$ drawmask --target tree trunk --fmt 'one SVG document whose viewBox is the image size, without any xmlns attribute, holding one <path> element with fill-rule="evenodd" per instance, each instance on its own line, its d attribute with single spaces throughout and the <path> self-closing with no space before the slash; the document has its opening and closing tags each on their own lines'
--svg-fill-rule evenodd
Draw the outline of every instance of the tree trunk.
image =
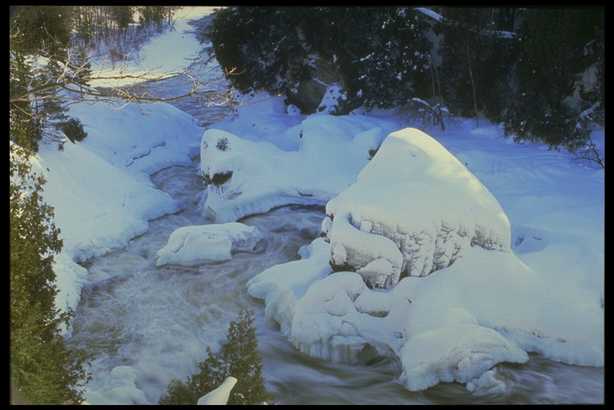
<svg viewBox="0 0 614 410">
<path fill-rule="evenodd" d="M 477 96 L 474 78 L 473 75 L 473 71 L 471 65 L 471 60 L 470 56 L 468 43 L 466 43 L 466 48 L 467 64 L 471 85 L 472 89 L 473 101 L 474 110 L 476 118 L 476 126 L 479 126 L 478 111 L 477 100 Z"/>
</svg>

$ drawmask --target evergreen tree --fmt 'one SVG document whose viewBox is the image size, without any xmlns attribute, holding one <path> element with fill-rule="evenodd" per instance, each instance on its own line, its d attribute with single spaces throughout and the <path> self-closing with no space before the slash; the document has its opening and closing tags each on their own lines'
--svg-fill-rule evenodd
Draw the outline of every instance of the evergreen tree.
<svg viewBox="0 0 614 410">
<path fill-rule="evenodd" d="M 576 91 L 581 76 L 592 63 L 590 54 L 585 52 L 587 44 L 594 40 L 596 30 L 602 32 L 603 16 L 603 9 L 576 8 L 572 9 L 531 9 L 527 11 L 519 35 L 519 44 L 520 54 L 515 69 L 516 85 L 509 109 L 505 113 L 504 121 L 506 132 L 515 134 L 516 140 L 541 140 L 553 147 L 563 146 L 573 151 L 584 145 L 589 137 L 589 120 L 579 115 L 584 107 Z"/>
<path fill-rule="evenodd" d="M 10 140 L 29 151 L 34 152 L 38 151 L 38 144 L 41 138 L 41 125 L 28 98 L 25 98 L 21 100 L 12 102 L 9 107 L 10 136 Z M 10 55 L 10 97 L 26 95 L 32 83 L 31 67 L 27 62 L 23 53 L 16 51 L 11 46 Z"/>
<path fill-rule="evenodd" d="M 215 353 L 207 347 L 208 358 L 199 364 L 199 370 L 197 374 L 191 376 L 186 383 L 174 379 L 169 385 L 167 392 L 160 400 L 159 404 L 195 404 L 199 398 L 218 387 L 229 375 L 239 379 L 231 393 L 228 404 L 259 404 L 267 400 L 269 396 L 265 389 L 262 374 L 262 362 L 258 349 L 253 316 L 249 311 L 243 310 L 236 321 L 231 322 L 228 329 L 227 338 L 219 352 Z"/>
<path fill-rule="evenodd" d="M 58 83 L 64 77 L 73 75 L 68 51 L 69 47 L 69 36 L 73 11 L 72 7 L 28 7 L 20 6 L 12 9 L 10 45 L 10 84 L 11 102 L 9 111 L 12 124 L 11 140 L 34 153 L 38 150 L 38 144 L 44 135 L 62 144 L 64 137 L 64 130 L 79 131 L 75 139 L 79 140 L 85 137 L 85 132 L 76 120 L 68 119 L 63 99 L 59 94 L 60 87 Z M 84 83 L 89 75 L 87 68 L 78 72 L 76 81 Z M 46 59 L 44 64 L 38 63 L 35 69 L 27 62 L 28 58 L 37 59 L 42 56 Z M 80 58 L 84 58 L 83 50 Z"/>
<path fill-rule="evenodd" d="M 32 173 L 27 151 L 15 144 L 10 143 L 10 354 L 11 382 L 19 393 L 33 403 L 47 403 L 51 404 L 78 403 L 82 401 L 82 387 L 88 376 L 84 369 L 85 358 L 84 353 L 68 349 L 60 332 L 60 326 L 68 324 L 71 314 L 61 312 L 54 307 L 54 299 L 57 291 L 53 269 L 53 255 L 61 250 L 62 244 L 58 230 L 52 222 L 53 209 L 42 202 L 41 192 L 45 179 Z"/>
<path fill-rule="evenodd" d="M 348 10 L 349 18 L 355 22 L 342 28 L 350 32 L 344 36 L 347 40 L 333 48 L 334 53 L 343 55 L 344 50 L 348 55 L 340 61 L 342 72 L 346 75 L 349 93 L 355 100 L 355 105 L 361 103 L 367 106 L 391 107 L 407 104 L 413 97 L 424 97 L 430 85 L 428 78 L 430 45 L 425 36 L 428 27 L 423 16 L 410 8 L 367 8 L 360 10 Z M 361 27 L 360 31 L 354 28 Z"/>
<path fill-rule="evenodd" d="M 128 26 L 132 21 L 133 12 L 133 8 L 129 6 L 110 6 L 110 11 L 111 17 L 114 21 L 117 26 L 120 30 L 127 30 Z"/>
<path fill-rule="evenodd" d="M 441 60 L 441 77 L 444 99 L 453 113 L 465 116 L 475 116 L 483 114 L 493 120 L 498 121 L 510 95 L 511 67 L 517 51 L 517 43 L 514 38 L 499 34 L 503 30 L 513 27 L 514 15 L 507 9 L 481 8 L 444 8 L 445 21 L 437 25 L 437 32 L 443 34 L 440 50 Z"/>
<path fill-rule="evenodd" d="M 221 352 L 221 361 L 227 365 L 226 374 L 221 379 L 217 386 L 228 376 L 233 376 L 239 380 L 230 395 L 229 404 L 257 404 L 266 400 L 267 396 L 262 375 L 262 362 L 258 348 L 253 316 L 248 310 L 243 310 L 236 321 L 231 322 L 228 332 L 228 342 L 223 345 Z"/>
</svg>

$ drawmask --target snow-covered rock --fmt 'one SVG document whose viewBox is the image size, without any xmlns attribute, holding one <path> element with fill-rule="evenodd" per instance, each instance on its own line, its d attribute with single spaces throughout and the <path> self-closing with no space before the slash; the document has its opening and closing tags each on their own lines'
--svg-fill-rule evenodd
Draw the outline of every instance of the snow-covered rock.
<svg viewBox="0 0 614 410">
<path fill-rule="evenodd" d="M 505 382 L 496 377 L 497 373 L 496 367 L 484 373 L 478 378 L 474 379 L 466 384 L 466 388 L 476 396 L 491 395 L 499 395 L 505 393 L 506 389 L 506 385 Z"/>
<path fill-rule="evenodd" d="M 331 246 L 320 237 L 300 252 L 303 259 L 275 266 L 254 277 L 248 284 L 248 290 L 252 296 L 265 300 L 267 318 L 279 323 L 283 332 L 296 348 L 311 356 L 337 362 L 356 363 L 366 351 L 399 358 L 402 368 L 401 382 L 410 390 L 422 390 L 441 382 L 479 383 L 477 379 L 500 362 L 524 363 L 528 358 L 526 352 L 538 352 L 546 357 L 574 364 L 599 365 L 603 363 L 603 323 L 599 316 L 599 307 L 563 299 L 548 292 L 551 287 L 511 252 L 495 252 L 478 247 L 470 247 L 461 259 L 452 265 L 426 277 L 404 277 L 393 290 L 369 289 L 358 272 L 332 272 L 327 262 Z"/>
<path fill-rule="evenodd" d="M 176 229 L 170 236 L 167 244 L 157 252 L 156 266 L 161 266 L 169 264 L 174 264 L 186 266 L 193 266 L 212 261 L 223 261 L 232 259 L 231 253 L 239 251 L 253 251 L 262 238 L 262 234 L 258 228 L 249 226 L 239 223 L 228 223 L 207 225 L 187 226 Z"/>
<path fill-rule="evenodd" d="M 248 282 L 248 293 L 253 297 L 266 300 L 265 316 L 269 320 L 276 322 L 280 325 L 283 334 L 289 334 L 292 323 L 296 301 L 314 281 L 326 277 L 331 271 L 328 261 L 330 252 L 329 245 L 322 238 L 318 238 L 309 245 L 301 248 L 300 253 L 303 259 L 273 266 L 254 277 Z"/>
<path fill-rule="evenodd" d="M 497 363 L 504 362 L 525 363 L 528 359 L 528 355 L 512 342 L 507 340 L 495 331 L 475 324 L 455 324 L 424 332 L 411 338 L 402 348 L 401 355 L 403 370 L 400 381 L 413 391 L 422 390 L 442 382 L 454 382 L 467 383 L 480 376 Z"/>
<path fill-rule="evenodd" d="M 221 385 L 212 391 L 203 396 L 197 401 L 197 405 L 226 405 L 228 401 L 231 392 L 238 380 L 231 376 L 227 377 Z"/>
<path fill-rule="evenodd" d="M 369 285 L 377 287 L 391 287 L 397 283 L 402 271 L 411 276 L 425 276 L 451 265 L 471 246 L 479 246 L 486 249 L 504 251 L 510 251 L 510 224 L 499 203 L 481 183 L 459 161 L 434 139 L 419 130 L 408 128 L 390 134 L 384 141 L 374 157 L 360 173 L 354 184 L 327 203 L 326 212 L 331 220 L 322 224 L 331 243 L 331 262 L 336 270 L 352 270 L 361 273 Z"/>
<path fill-rule="evenodd" d="M 322 114 L 310 117 L 304 121 L 283 130 L 272 128 L 267 137 L 258 138 L 252 137 L 253 129 L 247 124 L 230 123 L 224 126 L 233 132 L 220 129 L 208 129 L 203 136 L 201 146 L 201 170 L 204 178 L 208 183 L 207 196 L 203 211 L 205 215 L 216 222 L 231 222 L 248 215 L 266 212 L 275 207 L 291 204 L 306 205 L 322 205 L 353 182 L 360 169 L 366 164 L 383 139 L 386 131 L 393 129 L 394 122 L 361 116 L 332 116 Z M 239 116 L 237 121 L 242 122 L 251 117 L 251 112 L 246 107 L 247 113 Z M 275 118 L 298 118 L 276 111 Z"/>
</svg>

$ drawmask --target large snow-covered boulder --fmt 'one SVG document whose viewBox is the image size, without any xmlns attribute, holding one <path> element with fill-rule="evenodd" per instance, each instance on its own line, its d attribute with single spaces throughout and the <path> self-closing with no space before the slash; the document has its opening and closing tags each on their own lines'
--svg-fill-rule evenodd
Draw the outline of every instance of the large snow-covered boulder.
<svg viewBox="0 0 614 410">
<path fill-rule="evenodd" d="M 243 251 L 253 251 L 262 238 L 262 234 L 258 228 L 249 226 L 239 223 L 220 224 L 189 226 L 179 228 L 170 235 L 167 245 L 158 251 L 156 263 L 157 266 L 172 264 L 187 266 L 195 266 L 206 262 L 230 260 L 232 252 Z"/>
<path fill-rule="evenodd" d="M 423 276 L 452 265 L 470 246 L 478 246 L 489 250 L 510 251 L 510 222 L 498 202 L 471 172 L 439 143 L 418 129 L 407 128 L 392 133 L 386 138 L 373 158 L 359 174 L 356 182 L 328 203 L 326 207 L 327 218 L 322 227 L 331 244 L 331 264 L 335 270 L 352 270 L 360 273 L 368 284 L 374 287 L 392 287 L 397 283 L 402 271 L 411 276 Z"/>
</svg>

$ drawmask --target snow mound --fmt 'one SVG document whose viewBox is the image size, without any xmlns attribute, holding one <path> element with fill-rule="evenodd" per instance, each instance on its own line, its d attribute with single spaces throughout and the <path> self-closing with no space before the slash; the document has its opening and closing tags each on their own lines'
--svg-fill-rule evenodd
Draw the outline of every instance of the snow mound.
<svg viewBox="0 0 614 410">
<path fill-rule="evenodd" d="M 410 339 L 402 348 L 401 355 L 403 370 L 400 380 L 411 391 L 423 390 L 440 382 L 454 382 L 467 383 L 480 376 L 497 363 L 504 362 L 525 363 L 528 359 L 528 355 L 513 343 L 507 340 L 494 330 L 486 328 L 473 324 L 455 324 L 424 332 Z"/>
<path fill-rule="evenodd" d="M 254 251 L 258 243 L 262 238 L 262 234 L 256 227 L 252 227 L 239 223 L 226 223 L 228 224 L 187 226 L 176 229 L 170 236 L 167 245 L 157 252 L 156 266 L 171 264 L 187 266 L 193 266 L 212 261 L 226 261 L 232 258 L 231 253 L 239 251 Z"/>
<path fill-rule="evenodd" d="M 238 380 L 233 377 L 227 377 L 221 385 L 212 391 L 203 396 L 198 400 L 197 405 L 223 405 L 227 404 L 230 394 L 233 388 Z"/>
<path fill-rule="evenodd" d="M 404 277 L 393 290 L 369 289 L 360 274 L 353 272 L 332 272 L 327 260 L 331 246 L 320 237 L 299 253 L 303 259 L 272 267 L 253 278 L 248 284 L 249 295 L 265 300 L 266 317 L 280 324 L 282 332 L 296 348 L 311 356 L 335 362 L 360 363 L 362 355 L 373 354 L 399 358 L 402 368 L 401 382 L 410 390 L 422 390 L 441 382 L 473 383 L 471 389 L 488 381 L 478 379 L 499 362 L 523 363 L 528 359 L 527 352 L 538 352 L 548 358 L 572 364 L 603 365 L 603 321 L 599 314 L 600 308 L 577 300 L 565 299 L 549 293 L 550 286 L 511 252 L 494 252 L 473 246 L 454 264 L 426 277 Z M 493 389 L 505 388 L 493 382 Z"/>
<path fill-rule="evenodd" d="M 506 390 L 506 383 L 496 377 L 497 372 L 496 367 L 486 372 L 479 377 L 466 384 L 466 388 L 476 396 L 493 395 L 499 395 L 504 394 Z"/>
<path fill-rule="evenodd" d="M 479 246 L 488 250 L 510 251 L 510 224 L 499 203 L 481 183 L 459 161 L 434 139 L 417 129 L 408 128 L 389 134 L 373 158 L 360 173 L 355 183 L 326 204 L 326 212 L 330 220 L 324 224 L 325 233 L 331 242 L 331 263 L 336 270 L 350 270 L 360 272 L 371 287 L 393 287 L 398 281 L 402 271 L 411 276 L 425 276 L 451 265 L 471 246 Z"/>
<path fill-rule="evenodd" d="M 294 308 L 297 298 L 303 295 L 310 284 L 319 279 L 326 277 L 331 271 L 328 261 L 330 252 L 329 245 L 322 238 L 318 238 L 309 245 L 301 248 L 300 253 L 303 259 L 273 266 L 254 277 L 247 284 L 248 293 L 253 297 L 266 300 L 265 316 L 270 321 L 278 322 L 284 335 L 289 335 L 294 315 Z"/>
<path fill-rule="evenodd" d="M 336 116 L 322 115 L 312 116 L 297 124 L 296 120 L 285 120 L 289 128 L 280 129 L 281 121 L 277 121 L 265 138 L 254 132 L 248 121 L 255 121 L 253 110 L 260 116 L 293 119 L 298 117 L 286 114 L 281 108 L 266 99 L 255 106 L 245 107 L 246 113 L 240 113 L 236 122 L 223 125 L 227 130 L 211 128 L 204 132 L 201 145 L 201 169 L 205 180 L 209 183 L 203 213 L 216 222 L 230 222 L 249 215 L 266 212 L 275 207 L 292 204 L 303 205 L 322 205 L 353 182 L 356 176 L 382 141 L 386 131 L 393 128 L 391 121 L 361 116 Z"/>
</svg>

